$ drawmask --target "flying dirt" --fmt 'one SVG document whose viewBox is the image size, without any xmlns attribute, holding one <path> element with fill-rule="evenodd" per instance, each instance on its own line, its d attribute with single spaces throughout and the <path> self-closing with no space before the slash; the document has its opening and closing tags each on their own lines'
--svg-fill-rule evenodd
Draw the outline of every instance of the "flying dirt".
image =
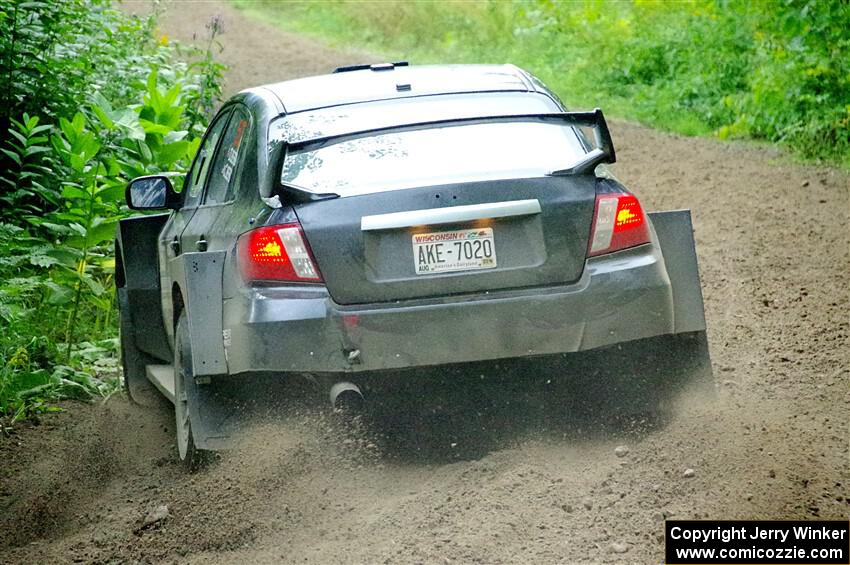
<svg viewBox="0 0 850 565">
<path fill-rule="evenodd" d="M 666 419 L 623 426 L 610 424 L 603 413 L 587 413 L 556 394 L 548 399 L 502 398 L 497 409 L 484 409 L 473 384 L 476 378 L 541 378 L 532 365 L 489 364 L 459 378 L 468 392 L 452 394 L 452 374 L 434 375 L 418 395 L 384 398 L 387 408 L 354 419 L 332 412 L 305 382 L 276 419 L 250 428 L 237 451 L 226 453 L 204 470 L 188 475 L 176 461 L 172 407 L 140 408 L 119 395 L 99 404 L 64 403 L 65 413 L 43 417 L 40 424 L 20 425 L 0 442 L 0 562 L 187 563 L 367 563 L 390 562 L 453 563 L 661 563 L 665 519 L 845 519 L 850 513 L 848 430 L 850 411 L 850 245 L 848 220 L 850 176 L 836 169 L 795 163 L 775 149 L 664 134 L 633 124 L 613 121 L 611 129 L 619 157 L 613 172 L 638 195 L 647 210 L 690 208 L 693 214 L 717 393 L 713 402 L 701 391 L 679 396 Z M 224 15 L 223 60 L 231 66 L 226 87 L 231 93 L 247 86 L 324 72 L 340 65 L 375 60 L 362 54 L 341 52 L 250 20 L 224 3 L 172 4 L 162 27 L 171 37 L 189 40 L 214 13 Z"/>
</svg>

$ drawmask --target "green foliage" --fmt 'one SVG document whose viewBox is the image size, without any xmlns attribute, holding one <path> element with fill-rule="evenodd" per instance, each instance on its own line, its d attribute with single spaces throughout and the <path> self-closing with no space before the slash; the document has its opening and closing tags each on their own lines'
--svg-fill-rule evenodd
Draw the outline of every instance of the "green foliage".
<svg viewBox="0 0 850 565">
<path fill-rule="evenodd" d="M 3 87 L 0 91 L 0 126 L 8 127 L 8 119 L 26 113 L 43 116 L 50 121 L 73 114 L 81 101 L 92 91 L 97 91 L 117 102 L 126 103 L 132 99 L 134 89 L 131 83 L 148 67 L 150 58 L 158 55 L 153 47 L 154 39 L 151 33 L 156 21 L 152 18 L 144 19 L 128 18 L 111 8 L 109 0 L 1 0 L 0 5 L 0 51 L 2 58 Z"/>
<path fill-rule="evenodd" d="M 0 123 L 5 125 L 0 141 L 0 371 L 0 413 L 22 418 L 48 409 L 50 401 L 62 398 L 91 398 L 111 394 L 117 385 L 113 244 L 118 221 L 130 213 L 123 201 L 126 184 L 132 177 L 159 172 L 186 170 L 219 98 L 223 66 L 214 61 L 215 35 L 221 31 L 218 21 L 211 30 L 207 50 L 189 50 L 153 37 L 155 18 L 137 19 L 111 9 L 109 0 L 67 0 L 60 2 L 0 0 L 0 72 L 7 81 L 0 89 Z"/>
<path fill-rule="evenodd" d="M 110 375 L 103 365 L 115 351 L 112 341 L 106 340 L 102 345 L 104 356 L 97 364 L 77 351 L 83 352 L 91 348 L 82 344 L 76 347 L 70 366 L 57 363 L 60 356 L 57 343 L 62 338 L 54 322 L 71 289 L 54 282 L 50 273 L 62 257 L 61 249 L 53 247 L 40 238 L 28 236 L 22 228 L 8 224 L 0 224 L 0 272 L 24 275 L 0 279 L 0 361 L 0 415 L 9 414 L 13 422 L 50 409 L 49 401 L 61 398 L 86 399 L 109 394 L 116 389 L 118 382 L 113 370 Z"/>
<path fill-rule="evenodd" d="M 52 205 L 57 204 L 54 193 L 42 183 L 42 179 L 50 174 L 50 167 L 46 165 L 49 160 L 45 153 L 51 151 L 46 133 L 52 129 L 50 125 L 39 125 L 39 118 L 24 113 L 21 121 L 10 119 L 12 126 L 8 130 L 7 147 L 0 150 L 10 162 L 6 175 L 0 176 L 3 190 L 0 200 L 3 202 L 2 217 L 11 219 L 22 210 L 37 212 L 36 201 L 40 199 Z"/>
<path fill-rule="evenodd" d="M 189 127 L 190 131 L 202 134 L 217 108 L 221 97 L 225 66 L 215 60 L 215 55 L 223 49 L 217 37 L 224 32 L 223 22 L 220 16 L 214 16 L 205 26 L 208 32 L 206 46 L 202 51 L 196 52 L 197 56 L 187 70 L 200 79 L 194 84 L 190 85 L 185 89 L 184 98 Z"/>
<path fill-rule="evenodd" d="M 433 2 L 426 0 L 394 0 L 378 3 L 331 0 L 319 3 L 288 3 L 236 0 L 240 7 L 273 18 L 296 30 L 315 33 L 348 46 L 352 43 L 385 54 L 387 60 L 411 59 L 417 62 L 511 62 L 530 70 L 551 86 L 573 107 L 602 107 L 612 114 L 686 134 L 755 138 L 785 144 L 805 157 L 838 160 L 850 165 L 850 3 L 842 0 L 779 0 L 771 2 L 740 0 L 693 0 L 685 2 L 581 0 L 567 3 L 548 0 L 482 0 L 475 2 Z"/>
<path fill-rule="evenodd" d="M 44 412 L 55 411 L 50 402 L 59 399 L 89 400 L 93 398 L 105 398 L 119 390 L 117 367 L 113 367 L 112 376 L 104 377 L 104 365 L 88 364 L 78 362 L 90 360 L 92 351 L 96 351 L 99 359 L 109 359 L 108 355 L 115 355 L 117 347 L 113 340 L 107 340 L 100 345 L 96 345 L 86 342 L 75 359 L 82 369 L 67 365 L 56 364 L 49 369 L 41 367 L 30 359 L 30 350 L 38 352 L 51 344 L 44 338 L 32 338 L 26 346 L 21 346 L 14 352 L 0 371 L 0 413 L 11 414 L 11 423 Z"/>
</svg>

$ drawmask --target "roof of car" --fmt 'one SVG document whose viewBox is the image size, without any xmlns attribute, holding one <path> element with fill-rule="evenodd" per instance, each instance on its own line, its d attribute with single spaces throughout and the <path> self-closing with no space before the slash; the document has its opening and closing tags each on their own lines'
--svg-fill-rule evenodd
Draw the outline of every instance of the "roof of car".
<svg viewBox="0 0 850 565">
<path fill-rule="evenodd" d="M 414 66 L 377 65 L 369 68 L 298 79 L 265 85 L 261 87 L 270 91 L 279 99 L 287 113 L 292 113 L 340 105 L 379 100 L 441 94 L 481 92 L 534 91 L 535 87 L 529 75 L 514 65 L 448 65 Z"/>
</svg>

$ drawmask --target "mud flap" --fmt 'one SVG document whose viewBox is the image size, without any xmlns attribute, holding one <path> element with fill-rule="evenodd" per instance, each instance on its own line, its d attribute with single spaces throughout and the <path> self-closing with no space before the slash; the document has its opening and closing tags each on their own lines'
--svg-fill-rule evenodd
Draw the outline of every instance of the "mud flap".
<svg viewBox="0 0 850 565">
<path fill-rule="evenodd" d="M 232 433 L 230 429 L 236 419 L 233 415 L 234 407 L 225 393 L 212 383 L 219 376 L 228 374 L 222 334 L 222 281 L 225 252 L 213 252 L 185 253 L 182 257 L 182 273 L 177 274 L 182 283 L 190 337 L 193 378 L 184 384 L 189 400 L 189 412 L 195 444 L 198 448 L 208 450 L 226 447 L 228 438 Z"/>
<path fill-rule="evenodd" d="M 680 369 L 689 371 L 689 380 L 692 386 L 697 386 L 704 393 L 713 397 L 715 393 L 710 356 L 706 334 L 706 320 L 691 215 L 689 209 L 651 213 L 650 216 L 661 246 L 666 268 L 672 285 L 674 308 L 674 332 L 681 336 L 680 340 L 688 347 L 685 358 L 677 360 Z"/>
<path fill-rule="evenodd" d="M 182 288 L 184 292 L 185 308 L 188 314 L 189 332 L 191 337 L 193 370 L 195 377 L 226 374 L 227 370 L 222 330 L 222 281 L 225 252 L 184 253 L 182 262 L 183 272 L 178 275 L 183 283 Z"/>
<path fill-rule="evenodd" d="M 138 331 L 131 319 L 130 301 L 127 287 L 118 287 L 117 294 L 119 307 L 121 356 L 125 390 L 131 401 L 141 406 L 157 406 L 162 400 L 159 392 L 148 379 L 145 373 L 145 366 L 157 361 L 138 348 Z"/>
<path fill-rule="evenodd" d="M 690 210 L 677 210 L 648 213 L 656 232 L 662 251 L 667 271 L 672 285 L 674 309 L 674 332 L 679 333 L 699 331 L 705 331 L 706 327 L 703 298 L 702 294 Z"/>
<path fill-rule="evenodd" d="M 232 438 L 244 422 L 244 412 L 241 405 L 233 395 L 231 390 L 219 380 L 215 379 L 207 384 L 199 384 L 193 381 L 185 383 L 186 391 L 189 398 L 189 411 L 194 441 L 198 448 L 204 450 L 221 450 L 232 446 Z"/>
<path fill-rule="evenodd" d="M 144 331 L 134 331 L 133 342 L 140 352 L 165 361 L 171 361 L 172 354 L 162 315 L 160 304 L 161 294 L 158 261 L 157 239 L 170 214 L 139 216 L 120 220 L 116 236 L 117 243 L 116 284 L 118 288 L 122 315 L 128 316 L 130 326 Z"/>
</svg>

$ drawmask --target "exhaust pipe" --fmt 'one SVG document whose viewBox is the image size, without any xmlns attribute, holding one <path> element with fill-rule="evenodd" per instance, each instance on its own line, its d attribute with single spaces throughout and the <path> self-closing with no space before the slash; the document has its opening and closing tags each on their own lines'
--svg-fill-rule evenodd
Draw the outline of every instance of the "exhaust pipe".
<svg viewBox="0 0 850 565">
<path fill-rule="evenodd" d="M 349 382 L 338 382 L 333 385 L 330 390 L 330 399 L 332 407 L 335 409 L 354 412 L 362 410 L 365 402 L 362 394 L 358 386 Z"/>
</svg>

